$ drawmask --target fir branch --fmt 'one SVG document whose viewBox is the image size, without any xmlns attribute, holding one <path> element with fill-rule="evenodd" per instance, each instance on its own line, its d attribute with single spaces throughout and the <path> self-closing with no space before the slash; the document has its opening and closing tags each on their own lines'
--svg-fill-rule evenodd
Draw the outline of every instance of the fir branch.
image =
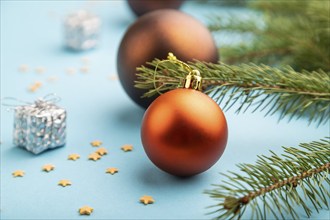
<svg viewBox="0 0 330 220">
<path fill-rule="evenodd" d="M 228 180 L 222 180 L 221 184 L 212 185 L 216 188 L 205 192 L 211 197 L 220 201 L 213 207 L 217 209 L 212 212 L 217 214 L 217 219 L 241 218 L 247 208 L 251 209 L 252 214 L 251 218 L 266 219 L 269 214 L 278 219 L 285 219 L 285 214 L 289 214 L 294 219 L 300 218 L 294 209 L 295 205 L 303 207 L 308 217 L 313 213 L 306 202 L 306 198 L 311 202 L 316 211 L 325 207 L 329 208 L 328 200 L 330 193 L 326 186 L 330 184 L 329 174 L 330 168 L 330 138 L 326 138 L 315 142 L 299 144 L 300 148 L 288 147 L 283 147 L 285 153 L 280 156 L 271 151 L 271 156 L 259 156 L 255 164 L 243 164 L 237 165 L 244 174 L 232 172 L 228 174 L 221 174 Z"/>
<path fill-rule="evenodd" d="M 265 65 L 245 64 L 239 65 L 213 64 L 196 61 L 195 63 L 190 63 L 191 67 L 200 71 L 202 75 L 203 79 L 202 83 L 204 92 L 209 95 L 219 104 L 223 104 L 223 110 L 229 110 L 236 103 L 238 104 L 237 113 L 251 108 L 253 112 L 259 110 L 266 111 L 266 115 L 271 115 L 280 111 L 280 119 L 290 115 L 289 120 L 293 118 L 307 117 L 310 122 L 326 123 L 329 119 L 330 109 L 330 72 L 325 72 L 321 70 L 315 71 L 306 71 L 298 72 L 289 67 L 280 69 Z M 146 90 L 145 96 L 147 97 L 173 89 L 181 86 L 186 75 L 186 71 L 178 65 L 168 62 L 163 62 L 159 63 L 159 59 L 150 63 L 148 68 L 143 66 L 139 68 L 138 80 L 135 87 Z M 157 72 L 154 71 L 157 65 Z"/>
<path fill-rule="evenodd" d="M 223 61 L 229 64 L 252 62 L 257 64 L 264 63 L 270 65 L 278 65 L 280 66 L 289 65 L 297 70 L 307 69 L 308 70 L 322 69 L 326 71 L 330 71 L 330 15 L 330 5 L 329 1 L 278 1 L 274 0 L 264 1 L 250 1 L 248 5 L 262 15 L 254 18 L 241 20 L 233 15 L 230 19 L 224 19 L 219 15 L 215 15 L 210 18 L 209 27 L 211 31 L 227 31 L 240 34 L 249 32 L 248 33 L 252 34 L 247 44 L 243 44 L 226 46 L 219 45 Z"/>
</svg>

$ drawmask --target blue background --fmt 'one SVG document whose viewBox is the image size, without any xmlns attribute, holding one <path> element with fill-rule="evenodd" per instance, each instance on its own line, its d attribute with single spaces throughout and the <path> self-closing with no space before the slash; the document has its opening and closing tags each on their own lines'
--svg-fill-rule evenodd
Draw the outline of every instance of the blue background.
<svg viewBox="0 0 330 220">
<path fill-rule="evenodd" d="M 281 154 L 281 146 L 296 146 L 301 142 L 307 142 L 320 139 L 329 134 L 329 123 L 318 127 L 314 124 L 309 125 L 304 119 L 289 122 L 285 120 L 278 122 L 278 115 L 265 117 L 263 112 L 239 114 L 234 113 L 235 108 L 225 113 L 229 127 L 229 139 L 226 150 L 221 158 L 210 170 L 192 178 L 182 179 L 171 176 L 157 169 L 145 155 L 140 139 L 140 125 L 144 111 L 130 100 L 122 88 L 119 81 L 109 79 L 116 74 L 116 55 L 120 41 L 128 26 L 136 19 L 124 1 L 1 1 L 1 97 L 15 97 L 29 101 L 53 92 L 57 93 L 63 100 L 58 104 L 68 111 L 67 128 L 67 143 L 65 147 L 35 155 L 12 145 L 13 113 L 6 111 L 6 107 L 1 106 L 1 219 L 81 219 L 87 217 L 78 215 L 78 209 L 87 204 L 95 209 L 89 219 L 209 219 L 216 216 L 205 214 L 212 210 L 205 207 L 217 203 L 202 192 L 206 189 L 212 189 L 211 184 L 220 183 L 222 176 L 218 173 L 230 170 L 237 171 L 235 164 L 242 163 L 253 163 L 259 154 L 267 154 L 270 149 Z M 63 46 L 62 20 L 65 15 L 79 9 L 88 9 L 100 16 L 103 21 L 100 46 L 94 50 L 80 53 L 67 51 Z M 227 16 L 230 12 L 241 18 L 253 15 L 247 9 L 205 6 L 187 2 L 181 9 L 205 23 L 209 14 L 218 13 Z M 97 149 L 88 144 L 95 139 L 101 139 L 110 153 L 97 162 L 87 160 L 88 155 Z M 224 33 L 216 37 L 217 41 L 223 44 L 241 40 L 240 36 Z M 143 194 L 152 195 L 156 201 L 153 205 L 145 206 L 138 201 Z M 35 93 L 28 92 L 27 87 L 37 80 L 43 82 L 43 86 Z M 313 214 L 312 219 L 329 219 L 329 210 L 324 210 Z M 89 73 L 80 73 L 79 68 L 83 66 L 82 57 L 88 57 L 90 69 Z M 22 178 L 12 178 L 12 171 L 22 168 L 27 174 Z M 52 163 L 56 167 L 54 171 L 47 173 L 40 170 L 45 163 Z M 60 179 L 69 179 L 73 185 L 64 188 L 57 185 Z M 133 144 L 134 151 L 125 153 L 119 148 L 124 144 Z M 73 152 L 82 155 L 78 161 L 67 161 L 67 156 Z M 114 175 L 104 174 L 107 167 L 117 167 L 120 172 Z M 22 64 L 29 64 L 30 70 L 25 73 L 19 72 L 18 67 Z M 34 70 L 38 66 L 46 67 L 46 73 L 38 74 Z M 79 71 L 71 76 L 66 73 L 66 68 L 75 68 Z M 56 82 L 48 82 L 49 77 L 58 77 Z M 297 209 L 304 219 L 306 217 L 302 209 Z"/>
</svg>

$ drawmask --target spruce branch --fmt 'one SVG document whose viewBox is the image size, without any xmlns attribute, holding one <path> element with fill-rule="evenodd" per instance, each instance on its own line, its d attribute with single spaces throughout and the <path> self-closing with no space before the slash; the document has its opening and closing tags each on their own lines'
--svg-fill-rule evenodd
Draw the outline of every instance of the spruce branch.
<svg viewBox="0 0 330 220">
<path fill-rule="evenodd" d="M 205 191 L 209 196 L 220 201 L 215 205 L 211 207 L 217 209 L 212 212 L 217 214 L 217 219 L 231 219 L 235 218 L 240 219 L 247 208 L 251 209 L 252 214 L 251 218 L 264 219 L 269 215 L 278 219 L 285 219 L 285 214 L 289 214 L 294 220 L 299 218 L 298 213 L 294 210 L 294 206 L 302 206 L 308 217 L 311 217 L 312 212 L 305 200 L 310 201 L 317 212 L 323 208 L 329 208 L 328 200 L 330 196 L 330 190 L 325 186 L 330 184 L 329 174 L 330 168 L 330 138 L 326 138 L 309 143 L 301 143 L 299 148 L 291 147 L 283 147 L 284 153 L 280 156 L 271 151 L 271 156 L 259 155 L 255 164 L 240 164 L 238 166 L 243 174 L 232 172 L 227 172 L 230 174 L 220 174 L 227 179 L 223 179 L 221 184 L 215 184 L 213 189 Z"/>
<path fill-rule="evenodd" d="M 218 104 L 222 105 L 223 110 L 229 110 L 236 103 L 238 104 L 237 113 L 252 109 L 253 112 L 259 110 L 266 111 L 265 115 L 271 115 L 277 112 L 280 112 L 280 120 L 289 115 L 289 121 L 293 118 L 307 117 L 310 122 L 324 123 L 329 120 L 330 108 L 330 72 L 326 72 L 321 70 L 313 71 L 304 71 L 298 72 L 289 67 L 280 69 L 264 65 L 246 64 L 238 65 L 214 64 L 197 61 L 189 64 L 191 67 L 200 71 L 203 78 L 202 84 L 204 93 L 210 95 Z M 148 67 L 143 66 L 139 68 L 138 79 L 135 87 L 146 90 L 145 97 L 148 97 L 174 89 L 181 86 L 185 77 L 188 73 L 178 65 L 168 62 L 161 62 L 157 59 L 152 62 L 148 63 Z M 157 71 L 154 70 L 157 65 Z"/>
<path fill-rule="evenodd" d="M 256 11 L 259 16 L 255 16 L 248 19 L 243 20 L 236 16 L 232 16 L 229 18 L 224 18 L 219 15 L 210 16 L 209 29 L 214 32 L 221 31 L 227 31 L 238 34 L 249 33 L 249 42 L 227 46 L 219 45 L 223 61 L 229 64 L 233 64 L 251 62 L 258 64 L 263 63 L 270 65 L 277 65 L 282 66 L 289 65 L 297 70 L 307 69 L 308 70 L 322 69 L 326 71 L 330 71 L 330 27 L 330 5 L 329 1 L 281 1 L 271 0 L 267 1 L 258 0 L 249 2 L 248 6 L 252 9 Z"/>
</svg>

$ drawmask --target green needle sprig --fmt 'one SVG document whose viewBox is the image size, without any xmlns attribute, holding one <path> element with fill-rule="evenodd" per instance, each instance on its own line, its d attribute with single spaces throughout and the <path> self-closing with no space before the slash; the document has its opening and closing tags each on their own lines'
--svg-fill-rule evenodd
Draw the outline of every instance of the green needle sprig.
<svg viewBox="0 0 330 220">
<path fill-rule="evenodd" d="M 317 212 L 323 208 L 329 208 L 328 200 L 330 196 L 330 192 L 328 187 L 330 183 L 329 175 L 330 167 L 330 139 L 326 138 L 315 142 L 299 144 L 300 148 L 290 147 L 283 147 L 285 153 L 278 155 L 271 151 L 271 156 L 259 156 L 255 164 L 239 164 L 238 166 L 243 174 L 229 171 L 228 174 L 221 173 L 222 179 L 221 184 L 215 184 L 213 189 L 204 192 L 220 202 L 210 208 L 216 209 L 212 212 L 217 214 L 216 219 L 231 219 L 235 218 L 240 219 L 248 207 L 251 211 L 251 219 L 265 219 L 269 218 L 286 219 L 286 213 L 293 219 L 298 219 L 299 215 L 295 210 L 296 206 L 301 206 L 309 218 L 313 212 L 305 201 L 310 201 Z"/>
<path fill-rule="evenodd" d="M 330 107 L 330 72 L 326 72 L 321 70 L 313 71 L 304 71 L 298 72 L 289 67 L 281 68 L 277 68 L 264 65 L 247 64 L 237 65 L 227 65 L 223 63 L 215 64 L 196 61 L 190 64 L 191 68 L 199 70 L 203 79 L 202 83 L 204 92 L 212 97 L 218 104 L 222 105 L 223 110 L 229 110 L 236 102 L 238 105 L 236 112 L 238 113 L 252 108 L 252 112 L 259 110 L 266 111 L 265 115 L 271 115 L 280 111 L 280 120 L 289 115 L 289 120 L 295 118 L 307 117 L 310 122 L 325 123 L 329 121 Z M 143 66 L 138 69 L 138 79 L 135 86 L 146 91 L 144 96 L 149 97 L 181 86 L 187 73 L 185 69 L 176 64 L 168 62 L 161 62 L 158 60 L 148 63 L 148 67 Z M 157 71 L 154 70 L 157 65 Z"/>
</svg>

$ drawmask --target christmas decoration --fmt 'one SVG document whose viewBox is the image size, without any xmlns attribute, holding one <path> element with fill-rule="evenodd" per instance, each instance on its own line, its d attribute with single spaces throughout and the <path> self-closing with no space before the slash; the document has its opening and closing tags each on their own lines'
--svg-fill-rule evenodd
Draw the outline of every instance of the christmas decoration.
<svg viewBox="0 0 330 220">
<path fill-rule="evenodd" d="M 64 179 L 62 180 L 60 180 L 58 184 L 59 185 L 63 187 L 70 186 L 72 185 L 71 181 Z"/>
<path fill-rule="evenodd" d="M 218 62 L 218 52 L 211 34 L 199 21 L 188 15 L 175 10 L 165 9 L 167 10 L 158 10 L 147 14 L 139 18 L 134 24 L 129 27 L 122 40 L 118 51 L 117 62 L 117 68 L 120 81 L 123 87 L 130 98 L 142 107 L 147 108 L 154 98 L 148 98 L 142 99 L 141 97 L 145 91 L 135 88 L 133 82 L 137 80 L 136 73 L 136 68 L 155 58 L 164 59 L 170 50 L 184 61 L 196 59 L 211 62 Z"/>
<path fill-rule="evenodd" d="M 280 156 L 273 153 L 270 157 L 259 156 L 256 165 L 246 164 L 239 165 L 239 169 L 247 175 L 232 172 L 221 175 L 229 178 L 219 184 L 215 184 L 215 189 L 206 191 L 210 196 L 218 201 L 212 213 L 217 215 L 216 219 L 248 218 L 244 214 L 245 210 L 251 208 L 252 218 L 260 219 L 271 218 L 290 218 L 299 219 L 299 213 L 295 211 L 295 203 L 303 207 L 308 217 L 313 212 L 308 205 L 312 204 L 316 211 L 328 206 L 327 198 L 330 194 L 329 190 L 325 186 L 330 183 L 328 173 L 329 169 L 330 139 L 326 138 L 322 140 L 301 144 L 299 148 L 285 147 L 285 154 Z M 237 112 L 249 110 L 267 110 L 266 115 L 280 112 L 280 119 L 287 117 L 308 118 L 309 122 L 324 123 L 329 122 L 330 108 L 330 93 L 329 89 L 330 77 L 329 67 L 326 62 L 305 62 L 302 66 L 298 59 L 291 63 L 296 67 L 303 66 L 307 69 L 313 69 L 315 65 L 324 68 L 311 71 L 297 71 L 290 67 L 275 68 L 267 65 L 244 64 L 240 65 L 212 64 L 201 62 L 190 63 L 190 67 L 203 71 L 205 92 L 213 97 L 219 103 L 224 103 L 226 109 L 230 109 L 236 102 L 238 105 Z M 143 67 L 139 68 L 139 76 L 136 86 L 148 90 L 144 96 L 150 96 L 177 88 L 177 84 L 183 79 L 185 74 L 181 68 L 156 60 L 151 63 L 149 68 Z M 323 40 L 311 45 L 315 46 L 312 57 L 306 56 L 302 59 L 321 60 L 329 53 L 316 48 L 326 48 Z M 236 26 L 232 24 L 231 28 L 249 31 L 248 26 Z M 326 36 L 326 29 L 320 28 L 320 32 L 312 32 L 321 34 L 320 39 Z M 318 20 L 323 13 L 313 14 L 313 18 L 309 22 Z M 296 27 L 305 31 L 314 26 L 306 25 Z M 295 9 L 300 13 L 301 6 L 297 7 L 287 7 L 287 10 Z M 308 45 L 308 39 L 300 39 L 299 43 Z M 317 7 L 320 12 L 329 10 L 328 7 L 319 8 L 319 2 Z M 283 61 L 293 57 L 297 54 L 288 54 Z M 281 7 L 275 2 L 271 3 L 275 9 Z M 313 54 L 314 51 L 322 51 L 319 54 Z M 329 16 L 323 16 L 321 20 L 325 18 L 329 20 Z M 328 22 L 315 24 L 321 26 Z M 299 16 L 292 19 L 300 20 Z M 286 13 L 291 16 L 294 13 Z M 265 34 L 262 38 L 267 39 Z M 309 10 L 314 7 L 310 5 Z M 157 71 L 153 68 L 157 66 Z M 161 79 L 162 84 L 158 83 Z"/>
<path fill-rule="evenodd" d="M 13 177 L 23 177 L 25 174 L 26 173 L 22 170 L 17 170 L 12 173 Z"/>
<path fill-rule="evenodd" d="M 94 210 L 92 207 L 88 206 L 84 206 L 79 209 L 79 214 L 82 215 L 90 215 Z"/>
<path fill-rule="evenodd" d="M 35 92 L 42 86 L 42 82 L 38 81 L 35 82 L 28 87 L 28 90 L 31 92 Z"/>
<path fill-rule="evenodd" d="M 64 21 L 65 39 L 65 43 L 68 48 L 75 50 L 85 50 L 93 48 L 97 46 L 98 42 L 99 35 L 101 23 L 101 21 L 99 17 L 88 12 L 83 10 L 81 10 L 74 13 L 68 15 Z"/>
<path fill-rule="evenodd" d="M 108 152 L 106 148 L 102 147 L 100 148 L 99 148 L 94 152 L 100 155 L 101 156 L 103 156 L 107 154 Z"/>
<path fill-rule="evenodd" d="M 102 141 L 96 140 L 94 142 L 93 140 L 90 144 L 92 145 L 90 146 L 97 147 L 98 147 L 102 145 Z"/>
<path fill-rule="evenodd" d="M 167 9 L 165 8 L 172 9 L 176 9 L 180 8 L 180 7 L 184 1 L 185 0 L 151 0 L 153 1 L 147 0 L 127 0 L 127 2 L 132 11 L 138 16 L 140 16 L 148 12 L 149 12 L 160 9 Z"/>
<path fill-rule="evenodd" d="M 48 172 L 49 172 L 55 169 L 55 166 L 51 164 L 44 164 L 46 165 L 42 166 L 42 170 Z"/>
<path fill-rule="evenodd" d="M 240 164 L 238 167 L 245 175 L 233 172 L 229 174 L 222 174 L 222 184 L 216 184 L 214 189 L 205 191 L 210 196 L 218 200 L 217 209 L 218 219 L 231 219 L 235 217 L 244 219 L 248 218 L 242 216 L 247 207 L 251 207 L 252 213 L 251 219 L 288 219 L 283 215 L 283 211 L 288 213 L 291 219 L 299 219 L 298 213 L 294 210 L 293 206 L 302 206 L 309 218 L 312 212 L 306 203 L 306 200 L 310 200 L 316 210 L 324 207 L 328 207 L 328 200 L 330 192 L 327 186 L 330 182 L 329 174 L 330 164 L 330 137 L 322 140 L 309 143 L 300 144 L 300 148 L 288 147 L 284 147 L 284 154 L 278 155 L 272 152 L 271 156 L 259 156 L 257 161 L 254 165 L 250 164 Z M 300 187 L 304 192 L 304 196 L 300 196 L 297 192 Z M 274 195 L 279 194 L 280 198 Z M 269 213 L 266 217 L 266 212 Z"/>
<path fill-rule="evenodd" d="M 141 129 L 141 139 L 146 153 L 152 162 L 161 169 L 171 174 L 179 176 L 191 176 L 202 172 L 210 168 L 220 157 L 223 153 L 227 142 L 228 133 L 226 120 L 219 106 L 208 96 L 195 89 L 200 89 L 201 78 L 197 70 L 190 70 L 185 82 L 183 88 L 176 89 L 161 95 L 148 108 L 143 118 Z M 168 57 L 171 62 L 182 62 L 174 60 L 176 59 L 173 55 Z"/>
<path fill-rule="evenodd" d="M 122 146 L 121 149 L 125 152 L 129 152 L 133 150 L 133 146 L 129 144 L 126 144 Z"/>
<path fill-rule="evenodd" d="M 117 168 L 111 167 L 112 168 L 107 168 L 106 171 L 106 173 L 109 173 L 113 175 L 113 174 L 118 173 L 119 170 Z"/>
<path fill-rule="evenodd" d="M 330 79 L 330 72 L 325 72 L 322 70 L 298 72 L 289 67 L 283 68 L 277 68 L 264 65 L 246 64 L 238 65 L 214 64 L 199 62 L 195 63 L 190 63 L 191 68 L 196 69 L 203 73 L 203 81 L 204 93 L 211 95 L 216 100 L 218 104 L 224 103 L 223 110 L 229 110 L 236 102 L 240 106 L 235 110 L 238 112 L 245 111 L 249 109 L 253 111 L 260 110 L 266 111 L 266 115 L 271 115 L 280 111 L 280 120 L 287 116 L 291 119 L 304 117 L 308 118 L 309 122 L 324 123 L 329 122 L 330 108 L 330 93 L 329 89 Z M 156 60 L 149 64 L 150 68 L 144 67 L 138 68 L 139 74 L 136 83 L 136 88 L 141 88 L 146 91 L 145 96 L 153 96 L 156 94 L 165 92 L 169 90 L 176 89 L 178 84 L 185 78 L 185 72 L 169 63 L 160 62 Z M 157 65 L 157 71 L 154 70 Z M 163 74 L 166 70 L 166 75 Z M 162 84 L 158 83 L 161 80 Z"/>
<path fill-rule="evenodd" d="M 38 154 L 46 150 L 64 146 L 66 137 L 66 110 L 55 105 L 60 99 L 52 93 L 42 98 L 37 99 L 34 103 L 24 102 L 28 105 L 19 106 L 15 105 L 4 104 L 2 105 L 13 107 L 14 111 L 14 130 L 13 141 L 15 145 L 23 148 L 35 154 Z M 7 97 L 2 100 L 15 100 L 16 102 L 20 101 L 14 98 Z"/>
<path fill-rule="evenodd" d="M 145 195 L 140 198 L 140 202 L 144 204 L 145 205 L 151 204 L 155 202 L 155 201 L 152 196 Z"/>
<path fill-rule="evenodd" d="M 78 154 L 71 154 L 68 156 L 68 160 L 72 160 L 75 161 L 80 158 L 80 155 Z"/>
<path fill-rule="evenodd" d="M 95 152 L 93 153 L 91 153 L 88 157 L 89 160 L 97 161 L 97 160 L 101 159 L 101 155 Z"/>
</svg>

